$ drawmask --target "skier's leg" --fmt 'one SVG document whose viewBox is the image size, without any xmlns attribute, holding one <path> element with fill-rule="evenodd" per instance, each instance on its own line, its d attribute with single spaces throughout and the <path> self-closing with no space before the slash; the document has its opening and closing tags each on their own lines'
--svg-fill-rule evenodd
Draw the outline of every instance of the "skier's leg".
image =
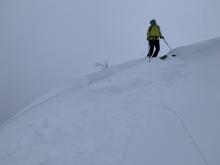
<svg viewBox="0 0 220 165">
<path fill-rule="evenodd" d="M 149 57 L 153 57 L 152 56 L 154 49 L 154 44 L 152 40 L 149 40 L 149 46 L 150 48 L 147 56 Z"/>
<path fill-rule="evenodd" d="M 157 57 L 158 54 L 160 50 L 160 45 L 159 40 L 154 40 L 154 44 L 156 49 L 153 55 L 153 57 Z"/>
</svg>

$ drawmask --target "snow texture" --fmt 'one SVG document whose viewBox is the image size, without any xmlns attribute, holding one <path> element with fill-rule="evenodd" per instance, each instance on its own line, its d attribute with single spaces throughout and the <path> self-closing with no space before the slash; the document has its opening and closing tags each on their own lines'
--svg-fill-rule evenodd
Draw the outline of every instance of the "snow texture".
<svg viewBox="0 0 220 165">
<path fill-rule="evenodd" d="M 175 49 L 170 52 L 166 60 L 152 59 L 149 63 L 148 59 L 139 59 L 127 62 L 117 66 L 113 66 L 99 72 L 90 75 L 63 88 L 55 89 L 26 108 L 0 127 L 0 165 L 7 165 L 130 165 L 220 165 L 220 159 L 220 119 L 220 76 L 218 72 L 220 63 L 220 38 L 219 38 Z M 176 57 L 171 57 L 170 54 L 176 54 Z"/>
</svg>

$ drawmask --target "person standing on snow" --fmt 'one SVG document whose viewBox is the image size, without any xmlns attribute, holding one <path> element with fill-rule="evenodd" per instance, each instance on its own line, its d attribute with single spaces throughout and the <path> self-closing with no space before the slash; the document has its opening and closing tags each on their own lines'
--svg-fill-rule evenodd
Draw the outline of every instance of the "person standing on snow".
<svg viewBox="0 0 220 165">
<path fill-rule="evenodd" d="M 146 36 L 147 34 L 147 39 L 149 43 L 149 48 L 150 46 L 149 51 L 147 57 L 151 58 L 152 57 L 157 57 L 158 54 L 160 50 L 160 44 L 159 40 L 164 38 L 160 30 L 160 28 L 157 24 L 155 19 L 154 19 L 150 21 L 150 25 L 151 24 L 147 31 Z M 155 46 L 155 50 L 154 52 L 154 48 Z"/>
</svg>

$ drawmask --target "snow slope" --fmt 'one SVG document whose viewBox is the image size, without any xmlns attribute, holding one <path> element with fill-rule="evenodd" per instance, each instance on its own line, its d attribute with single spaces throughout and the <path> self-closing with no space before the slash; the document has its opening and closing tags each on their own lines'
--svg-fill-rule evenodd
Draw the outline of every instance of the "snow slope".
<svg viewBox="0 0 220 165">
<path fill-rule="evenodd" d="M 53 91 L 38 100 L 11 119 L 0 128 L 0 165 L 119 165 L 209 165 L 220 165 L 220 159 L 220 93 L 220 76 L 219 72 L 220 58 L 220 38 L 219 38 L 175 49 L 169 54 L 176 53 L 176 58 L 169 57 L 165 62 L 155 58 L 150 62 L 145 59 L 133 60 L 90 75 L 66 87 Z"/>
</svg>

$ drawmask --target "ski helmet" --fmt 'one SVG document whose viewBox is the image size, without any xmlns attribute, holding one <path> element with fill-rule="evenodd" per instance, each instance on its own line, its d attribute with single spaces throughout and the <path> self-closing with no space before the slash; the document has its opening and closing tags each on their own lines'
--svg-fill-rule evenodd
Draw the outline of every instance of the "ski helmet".
<svg viewBox="0 0 220 165">
<path fill-rule="evenodd" d="M 155 25 L 156 24 L 156 20 L 154 19 L 153 18 L 150 22 L 151 25 Z"/>
</svg>

